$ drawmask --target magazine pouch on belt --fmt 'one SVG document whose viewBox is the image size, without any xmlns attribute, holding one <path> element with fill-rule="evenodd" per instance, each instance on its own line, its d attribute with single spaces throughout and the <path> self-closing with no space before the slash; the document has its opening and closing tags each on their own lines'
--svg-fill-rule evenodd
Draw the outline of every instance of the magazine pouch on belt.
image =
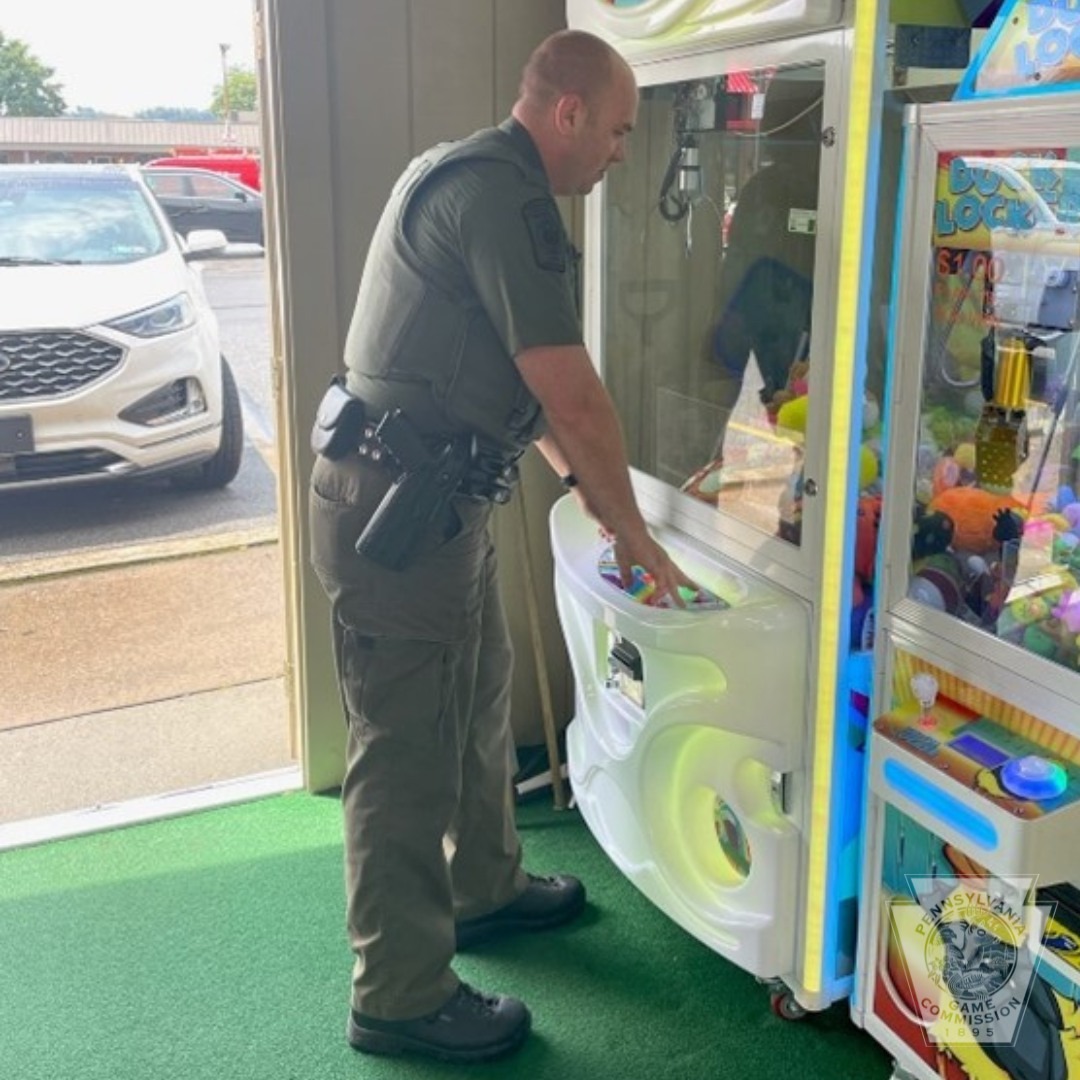
<svg viewBox="0 0 1080 1080">
<path fill-rule="evenodd" d="M 335 376 L 319 404 L 311 433 L 311 447 L 315 453 L 331 460 L 337 460 L 356 448 L 361 437 L 365 414 L 363 402 L 349 393 L 341 376 Z"/>
</svg>

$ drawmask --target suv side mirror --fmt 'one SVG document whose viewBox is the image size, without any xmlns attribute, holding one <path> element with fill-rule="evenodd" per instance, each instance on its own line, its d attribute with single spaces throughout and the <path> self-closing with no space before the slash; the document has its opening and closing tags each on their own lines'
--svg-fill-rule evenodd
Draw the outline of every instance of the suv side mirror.
<svg viewBox="0 0 1080 1080">
<path fill-rule="evenodd" d="M 228 245 L 228 241 L 224 232 L 216 229 L 196 229 L 188 233 L 183 239 L 183 252 L 185 260 L 190 261 L 194 259 L 222 253 Z"/>
</svg>

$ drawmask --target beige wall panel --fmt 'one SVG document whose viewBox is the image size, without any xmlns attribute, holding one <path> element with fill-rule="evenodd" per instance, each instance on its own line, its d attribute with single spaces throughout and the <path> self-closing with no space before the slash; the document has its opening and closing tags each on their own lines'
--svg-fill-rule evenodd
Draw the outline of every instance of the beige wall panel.
<svg viewBox="0 0 1080 1080">
<path fill-rule="evenodd" d="M 411 29 L 410 5 L 400 0 L 326 0 L 329 56 L 332 187 L 328 197 L 334 209 L 336 286 L 340 311 L 339 329 L 343 345 L 367 249 L 386 199 L 396 179 L 413 154 L 412 123 L 412 69 L 409 62 Z M 305 7 L 305 0 L 287 0 Z"/>
<path fill-rule="evenodd" d="M 280 466 L 279 489 L 289 624 L 289 688 L 306 785 L 315 790 L 334 784 L 339 775 L 343 731 L 328 644 L 328 615 L 323 595 L 308 566 L 308 533 L 306 523 L 306 484 L 312 461 L 306 438 L 319 394 L 335 370 L 339 351 L 335 216 L 332 201 L 332 119 L 329 105 L 332 94 L 325 6 L 300 0 L 261 0 L 267 43 L 263 61 L 265 187 L 273 221 L 267 252 L 273 305 L 274 365 L 282 373 L 277 404 Z"/>
<path fill-rule="evenodd" d="M 534 48 L 548 35 L 565 27 L 565 3 L 546 0 L 493 0 L 494 22 L 494 60 L 495 64 L 494 85 L 496 117 L 500 119 L 507 115 L 516 97 L 522 68 Z"/>
<path fill-rule="evenodd" d="M 410 57 L 412 90 L 413 152 L 418 153 L 437 143 L 466 136 L 480 127 L 492 125 L 497 120 L 493 99 L 494 64 L 493 45 L 493 16 L 491 0 L 411 0 L 411 44 Z"/>
</svg>

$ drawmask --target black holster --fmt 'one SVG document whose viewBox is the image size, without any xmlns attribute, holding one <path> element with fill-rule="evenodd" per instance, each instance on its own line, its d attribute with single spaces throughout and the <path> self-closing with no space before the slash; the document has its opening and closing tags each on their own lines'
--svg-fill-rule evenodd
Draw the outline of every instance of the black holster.
<svg viewBox="0 0 1080 1080">
<path fill-rule="evenodd" d="M 375 430 L 374 436 L 394 457 L 403 470 L 387 491 L 355 544 L 358 553 L 388 569 L 401 571 L 411 562 L 420 543 L 434 535 L 441 542 L 453 532 L 455 522 L 451 499 L 459 489 L 470 460 L 470 443 L 466 437 L 448 440 L 432 451 L 399 409 L 386 415 Z"/>
</svg>

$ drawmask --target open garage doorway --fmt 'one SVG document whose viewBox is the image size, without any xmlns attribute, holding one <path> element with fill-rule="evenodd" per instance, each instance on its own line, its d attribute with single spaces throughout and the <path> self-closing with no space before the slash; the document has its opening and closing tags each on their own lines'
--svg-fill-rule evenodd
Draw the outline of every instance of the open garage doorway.
<svg viewBox="0 0 1080 1080">
<path fill-rule="evenodd" d="M 190 261 L 214 317 L 243 434 L 236 474 L 224 485 L 198 483 L 200 464 L 169 474 L 86 480 L 78 475 L 102 467 L 124 473 L 123 450 L 61 447 L 46 408 L 53 390 L 68 402 L 87 399 L 99 380 L 119 379 L 138 352 L 130 321 L 119 283 L 101 289 L 116 301 L 75 327 L 49 319 L 47 297 L 35 304 L 32 325 L 0 306 L 0 453 L 0 846 L 32 841 L 301 784 L 289 707 L 285 586 L 281 517 L 270 246 L 232 242 Z M 53 75 L 71 123 L 49 124 L 46 116 L 21 117 L 19 147 L 5 137 L 5 170 L 32 161 L 142 163 L 184 146 L 261 157 L 260 66 L 265 60 L 260 21 L 250 0 L 192 0 L 185 13 L 199 37 L 170 36 L 167 49 L 202 76 L 194 91 L 169 81 L 159 30 L 146 6 L 124 0 L 103 0 L 89 13 L 73 3 L 58 34 L 28 9 L 5 17 L 4 38 L 20 41 Z M 163 432 L 182 407 L 198 412 L 201 388 L 170 376 L 165 386 L 178 397 L 148 419 Z M 112 70 L 116 84 L 89 82 L 62 40 L 75 41 L 98 72 Z M 88 43 L 95 33 L 112 40 L 131 63 L 114 65 Z M 60 356 L 71 348 L 105 355 L 102 371 L 81 382 L 85 352 Z M 124 406 L 141 423 L 150 396 Z M 131 251 L 113 261 L 138 265 L 147 252 Z M 29 445 L 2 442 L 27 430 L 33 434 Z M 52 454 L 66 453 L 63 477 Z"/>
</svg>

